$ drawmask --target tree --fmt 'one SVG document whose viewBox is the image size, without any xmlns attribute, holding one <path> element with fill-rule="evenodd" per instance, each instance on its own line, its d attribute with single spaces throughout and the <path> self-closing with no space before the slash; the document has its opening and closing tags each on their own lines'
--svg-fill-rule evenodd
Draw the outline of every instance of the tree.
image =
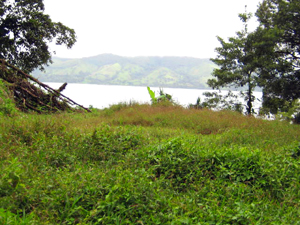
<svg viewBox="0 0 300 225">
<path fill-rule="evenodd" d="M 232 37 L 228 39 L 229 42 L 224 41 L 221 37 L 217 37 L 221 45 L 222 46 L 215 49 L 218 54 L 216 58 L 210 60 L 219 66 L 219 68 L 213 70 L 212 76 L 216 78 L 208 80 L 208 85 L 214 89 L 227 88 L 233 87 L 235 88 L 246 87 L 246 93 L 243 93 L 247 104 L 246 108 L 246 112 L 249 116 L 254 112 L 252 104 L 255 99 L 253 95 L 254 88 L 257 86 L 256 62 L 255 55 L 255 50 L 253 46 L 254 38 L 248 34 L 247 23 L 251 17 L 251 13 L 246 13 L 238 15 L 244 24 L 244 30 L 236 33 L 238 37 Z"/>
<path fill-rule="evenodd" d="M 61 22 L 56 23 L 51 20 L 49 16 L 44 14 L 44 5 L 43 0 L 0 0 L 0 58 L 4 59 L 10 63 L 18 67 L 28 73 L 33 71 L 36 68 L 43 70 L 44 69 L 43 65 L 47 65 L 51 60 L 51 53 L 48 47 L 48 43 L 55 40 L 57 45 L 65 45 L 70 49 L 76 41 L 75 31 L 65 26 Z"/>
<path fill-rule="evenodd" d="M 279 112 L 287 112 L 294 107 L 300 97 L 300 0 L 264 0 L 259 6 L 256 15 L 260 23 L 260 27 L 256 30 L 255 35 L 259 36 L 260 42 L 257 42 L 255 46 L 259 60 L 260 76 L 260 86 L 263 87 L 263 108 L 267 111 L 275 114 Z"/>
</svg>

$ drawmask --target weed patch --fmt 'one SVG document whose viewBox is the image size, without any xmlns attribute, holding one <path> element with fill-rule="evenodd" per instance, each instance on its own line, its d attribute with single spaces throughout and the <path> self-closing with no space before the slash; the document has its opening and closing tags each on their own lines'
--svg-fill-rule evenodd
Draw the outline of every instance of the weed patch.
<svg viewBox="0 0 300 225">
<path fill-rule="evenodd" d="M 158 104 L 154 106 L 144 105 L 125 105 L 110 111 L 93 109 L 91 114 L 69 113 L 49 115 L 22 114 L 18 117 L 0 116 L 0 224 L 296 224 L 300 221 L 299 142 L 300 131 L 299 126 L 277 121 L 265 121 L 226 111 L 218 112 L 207 110 L 190 110 L 175 106 Z"/>
<path fill-rule="evenodd" d="M 264 183 L 265 174 L 262 170 L 259 152 L 252 152 L 244 148 L 237 148 L 233 149 L 227 148 L 219 149 L 214 151 L 202 148 L 201 146 L 197 146 L 197 139 L 187 141 L 181 138 L 176 138 L 165 142 L 165 143 L 152 147 L 148 155 L 149 163 L 152 167 L 154 173 L 157 178 L 171 179 L 173 184 L 181 189 L 183 188 L 189 187 L 191 183 L 205 179 L 219 179 L 232 182 L 241 182 L 248 185 L 252 185 L 259 184 L 260 182 Z"/>
<path fill-rule="evenodd" d="M 79 157 L 85 160 L 98 161 L 110 160 L 119 158 L 125 155 L 128 151 L 132 151 L 142 145 L 144 139 L 142 135 L 138 134 L 137 129 L 125 129 L 121 127 L 113 128 L 107 125 L 103 126 L 94 130 L 93 133 L 83 137 L 80 144 L 78 144 L 82 147 L 78 149 L 76 153 Z"/>
</svg>

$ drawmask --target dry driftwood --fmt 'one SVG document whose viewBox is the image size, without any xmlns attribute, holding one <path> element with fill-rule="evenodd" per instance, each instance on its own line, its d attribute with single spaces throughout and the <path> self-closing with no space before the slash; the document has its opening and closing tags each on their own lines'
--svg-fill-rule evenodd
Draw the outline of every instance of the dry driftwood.
<svg viewBox="0 0 300 225">
<path fill-rule="evenodd" d="M 8 63 L 4 60 L 0 58 L 0 78 L 4 80 L 10 84 L 10 90 L 13 90 L 15 100 L 17 107 L 23 111 L 33 110 L 40 113 L 45 112 L 52 112 L 69 110 L 73 110 L 72 105 L 83 109 L 91 113 L 91 111 L 62 94 L 61 93 L 66 87 L 68 83 L 64 83 L 58 90 L 56 90 L 41 82 L 35 78 L 16 67 Z"/>
</svg>

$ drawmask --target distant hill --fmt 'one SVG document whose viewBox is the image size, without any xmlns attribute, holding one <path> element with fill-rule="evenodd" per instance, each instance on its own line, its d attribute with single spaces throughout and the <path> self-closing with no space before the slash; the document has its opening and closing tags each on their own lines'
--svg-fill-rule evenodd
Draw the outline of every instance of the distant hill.
<svg viewBox="0 0 300 225">
<path fill-rule="evenodd" d="M 211 73 L 216 66 L 208 59 L 202 59 L 187 57 L 125 57 L 109 54 L 102 54 L 97 56 L 78 59 L 53 58 L 53 63 L 43 72 L 37 70 L 33 72 L 33 75 L 43 82 L 57 82 L 80 83 L 118 85 L 147 86 L 189 88 L 200 88 L 198 89 L 208 88 L 206 83 L 208 78 L 211 78 Z"/>
</svg>

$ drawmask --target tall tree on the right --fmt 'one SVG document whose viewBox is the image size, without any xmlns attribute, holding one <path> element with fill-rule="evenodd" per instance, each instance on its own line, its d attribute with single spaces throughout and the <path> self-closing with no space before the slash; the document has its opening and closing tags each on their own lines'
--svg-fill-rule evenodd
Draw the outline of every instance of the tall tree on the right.
<svg viewBox="0 0 300 225">
<path fill-rule="evenodd" d="M 275 113 L 288 111 L 300 97 L 300 0 L 264 0 L 259 6 L 256 15 L 260 24 L 254 35 L 255 35 L 259 41 L 255 45 L 259 64 L 257 65 L 260 69 L 260 80 L 259 84 L 263 89 L 263 108 L 268 112 Z"/>
<path fill-rule="evenodd" d="M 257 70 L 257 63 L 255 50 L 253 46 L 256 41 L 256 37 L 250 33 L 248 33 L 248 22 L 251 18 L 251 13 L 247 13 L 247 9 L 244 14 L 239 14 L 239 17 L 244 24 L 244 30 L 237 32 L 235 37 L 231 37 L 226 41 L 220 37 L 217 37 L 221 45 L 222 46 L 215 49 L 217 53 L 217 57 L 211 59 L 218 67 L 212 72 L 213 79 L 209 79 L 207 83 L 210 87 L 214 89 L 227 88 L 243 88 L 247 91 L 242 92 L 244 99 L 246 103 L 246 114 L 250 115 L 254 113 L 253 104 L 255 98 L 253 94 L 254 89 L 258 85 L 257 82 L 258 77 Z"/>
</svg>

